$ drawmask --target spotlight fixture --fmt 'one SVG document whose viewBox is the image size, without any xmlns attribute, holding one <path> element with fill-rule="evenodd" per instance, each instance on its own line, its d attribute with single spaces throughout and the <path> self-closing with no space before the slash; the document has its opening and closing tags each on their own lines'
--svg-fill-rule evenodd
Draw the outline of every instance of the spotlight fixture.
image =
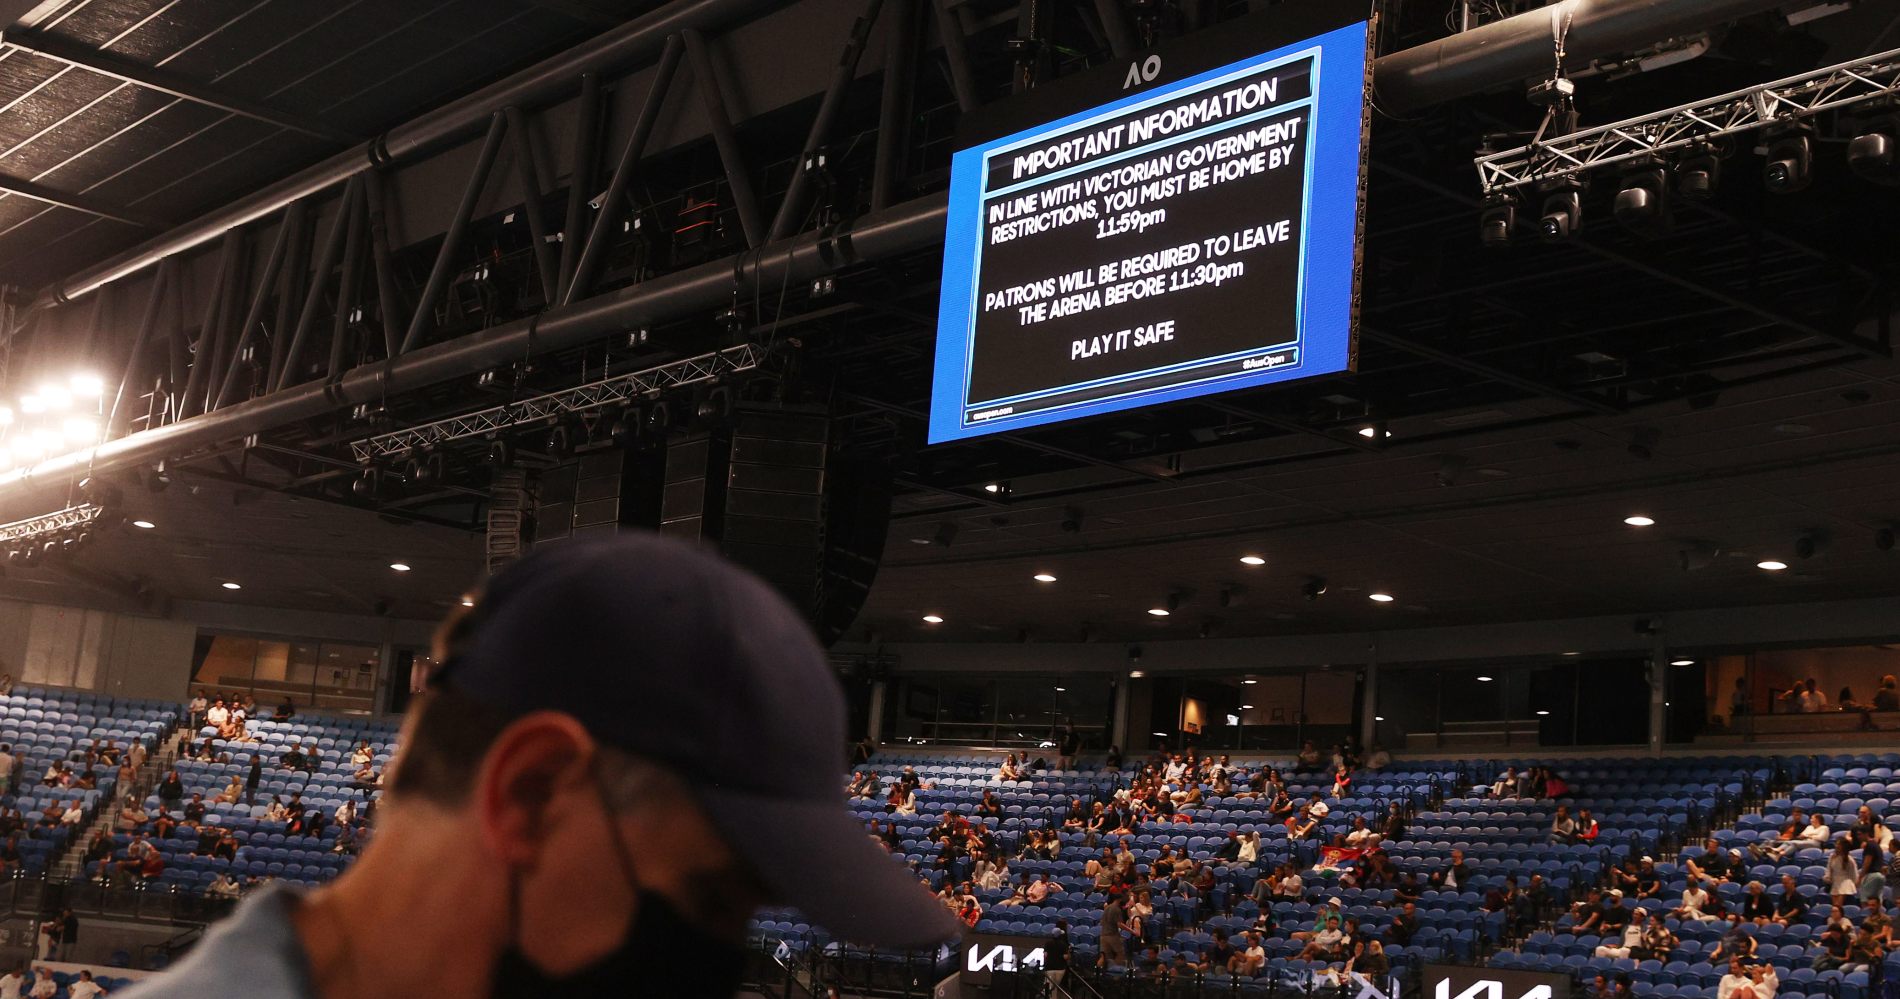
<svg viewBox="0 0 1900 999">
<path fill-rule="evenodd" d="M 998 481 L 1000 482 L 991 482 L 984 485 L 983 489 L 986 493 L 997 496 L 1005 496 L 1009 495 L 1011 491 L 1011 483 Z"/>
<path fill-rule="evenodd" d="M 1032 578 L 1036 581 L 1043 583 L 1052 583 L 1057 581 L 1057 577 L 1052 574 L 1044 572 L 1035 574 Z"/>
<path fill-rule="evenodd" d="M 397 572 L 408 572 L 412 570 L 411 566 L 405 563 L 399 562 L 393 562 L 388 565 L 390 569 Z"/>
<path fill-rule="evenodd" d="M 1764 187 L 1774 194 L 1791 194 L 1805 189 L 1812 183 L 1812 130 L 1804 123 L 1780 129 L 1765 136 Z"/>
<path fill-rule="evenodd" d="M 1713 198 L 1714 193 L 1720 182 L 1722 158 L 1714 147 L 1705 144 L 1692 147 L 1688 153 L 1677 160 L 1675 170 L 1677 193 L 1687 200 L 1705 202 Z"/>
<path fill-rule="evenodd" d="M 1377 421 L 1372 424 L 1360 428 L 1356 431 L 1357 435 L 1370 440 L 1383 440 L 1392 436 L 1391 432 L 1384 421 Z"/>
<path fill-rule="evenodd" d="M 153 522 L 145 520 L 135 520 L 131 522 L 133 527 L 146 530 L 154 529 L 157 526 Z"/>
<path fill-rule="evenodd" d="M 1613 201 L 1613 214 L 1617 221 L 1635 234 L 1646 237 L 1666 235 L 1674 226 L 1669 210 L 1669 184 L 1667 175 L 1660 164 L 1651 162 L 1640 165 L 1623 175 L 1620 188 Z"/>
<path fill-rule="evenodd" d="M 1375 592 L 1368 594 L 1368 599 L 1378 603 L 1384 604 L 1393 602 L 1395 599 L 1392 595 L 1382 592 Z"/>
<path fill-rule="evenodd" d="M 936 614 L 932 613 L 923 615 L 922 619 L 924 623 L 932 625 L 943 624 L 944 618 Z"/>
<path fill-rule="evenodd" d="M 1328 583 L 1322 578 L 1314 577 L 1302 584 L 1300 593 L 1307 601 L 1312 602 L 1316 601 L 1328 591 Z"/>
<path fill-rule="evenodd" d="M 1645 527 L 1652 526 L 1656 523 L 1654 519 L 1644 515 L 1634 515 L 1624 518 L 1623 522 L 1628 525 L 1638 527 Z"/>
<path fill-rule="evenodd" d="M 83 398 L 98 398 L 104 394 L 104 382 L 98 375 L 90 373 L 75 373 L 69 379 L 69 387 L 73 396 Z"/>
<path fill-rule="evenodd" d="M 1757 562 L 1757 568 L 1767 571 L 1774 572 L 1782 571 L 1788 568 L 1787 563 L 1777 560 L 1770 559 Z"/>
<path fill-rule="evenodd" d="M 1850 167 L 1856 175 L 1870 182 L 1887 186 L 1900 185 L 1900 118 L 1888 118 L 1859 125 L 1863 130 L 1849 142 L 1847 157 Z"/>
<path fill-rule="evenodd" d="M 1498 191 L 1486 197 L 1480 214 L 1479 239 L 1481 245 L 1487 247 L 1504 247 L 1510 243 L 1516 226 L 1519 199 L 1510 191 Z"/>
<path fill-rule="evenodd" d="M 356 496 L 364 498 L 373 498 L 380 491 L 381 477 L 380 469 L 372 466 L 364 469 L 361 475 L 352 485 L 352 491 Z"/>
<path fill-rule="evenodd" d="M 1542 203 L 1538 227 L 1540 237 L 1546 241 L 1561 241 L 1569 238 L 1580 231 L 1582 222 L 1581 205 L 1581 184 L 1573 178 L 1563 178 L 1555 183 L 1547 192 Z"/>
<path fill-rule="evenodd" d="M 1245 555 L 1240 558 L 1240 562 L 1246 565 L 1253 566 L 1263 566 L 1267 561 L 1262 557 L 1255 555 Z"/>
</svg>

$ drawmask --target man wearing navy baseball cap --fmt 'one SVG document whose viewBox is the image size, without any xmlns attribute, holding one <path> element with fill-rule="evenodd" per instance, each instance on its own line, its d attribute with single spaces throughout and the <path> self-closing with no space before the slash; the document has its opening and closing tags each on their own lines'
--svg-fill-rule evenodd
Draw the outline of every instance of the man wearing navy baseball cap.
<svg viewBox="0 0 1900 999">
<path fill-rule="evenodd" d="M 374 836 L 359 862 L 331 885 L 304 896 L 280 887 L 254 894 L 172 971 L 127 992 L 134 997 L 242 995 L 250 999 L 338 999 L 363 995 L 727 997 L 737 988 L 745 923 L 761 903 L 790 904 L 841 939 L 890 948 L 931 947 L 956 935 L 957 923 L 847 812 L 838 784 L 845 736 L 842 699 L 825 657 L 793 609 L 763 583 L 706 553 L 655 534 L 558 545 L 535 553 L 499 572 L 469 609 L 442 628 L 431 690 L 408 718 Z"/>
</svg>

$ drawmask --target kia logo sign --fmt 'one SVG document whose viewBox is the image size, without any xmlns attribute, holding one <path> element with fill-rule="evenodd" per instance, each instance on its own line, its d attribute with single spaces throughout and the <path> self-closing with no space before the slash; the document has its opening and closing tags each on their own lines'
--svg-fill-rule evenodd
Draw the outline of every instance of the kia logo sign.
<svg viewBox="0 0 1900 999">
<path fill-rule="evenodd" d="M 988 987 L 995 973 L 1040 972 L 1047 962 L 1047 940 L 991 934 L 967 934 L 963 940 L 959 978 L 966 985 Z"/>
<path fill-rule="evenodd" d="M 1441 965 L 1427 965 L 1423 975 L 1424 995 L 1430 999 L 1572 999 L 1572 981 L 1568 976 L 1542 973 Z"/>
</svg>

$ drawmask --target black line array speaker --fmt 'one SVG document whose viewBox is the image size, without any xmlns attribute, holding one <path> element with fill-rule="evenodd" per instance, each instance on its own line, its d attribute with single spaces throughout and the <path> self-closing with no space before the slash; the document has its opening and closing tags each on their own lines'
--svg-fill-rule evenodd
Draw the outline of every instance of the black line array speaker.
<svg viewBox="0 0 1900 999">
<path fill-rule="evenodd" d="M 706 543 L 770 583 L 804 613 L 826 646 L 841 638 L 862 606 L 881 560 L 890 511 L 891 477 L 885 464 L 840 455 L 830 439 L 831 421 L 825 408 L 740 404 L 728 424 L 679 436 L 663 448 L 627 451 L 612 447 L 543 471 L 537 484 L 533 537 L 536 545 L 599 532 L 646 529 Z"/>
<path fill-rule="evenodd" d="M 703 540 L 774 585 L 803 612 L 827 646 L 842 637 L 863 604 L 880 562 L 889 519 L 891 481 L 887 466 L 841 456 L 830 440 L 831 420 L 824 408 L 741 404 L 729 427 L 693 433 L 668 446 L 659 529 L 664 533 Z"/>
</svg>

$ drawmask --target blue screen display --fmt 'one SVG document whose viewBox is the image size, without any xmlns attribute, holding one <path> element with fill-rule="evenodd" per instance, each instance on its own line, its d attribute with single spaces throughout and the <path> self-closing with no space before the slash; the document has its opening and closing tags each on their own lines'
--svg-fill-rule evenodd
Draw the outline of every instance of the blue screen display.
<svg viewBox="0 0 1900 999">
<path fill-rule="evenodd" d="M 929 436 L 937 443 L 1351 369 L 1354 355 L 1367 29 L 1361 22 L 960 151 L 953 158 Z"/>
</svg>

